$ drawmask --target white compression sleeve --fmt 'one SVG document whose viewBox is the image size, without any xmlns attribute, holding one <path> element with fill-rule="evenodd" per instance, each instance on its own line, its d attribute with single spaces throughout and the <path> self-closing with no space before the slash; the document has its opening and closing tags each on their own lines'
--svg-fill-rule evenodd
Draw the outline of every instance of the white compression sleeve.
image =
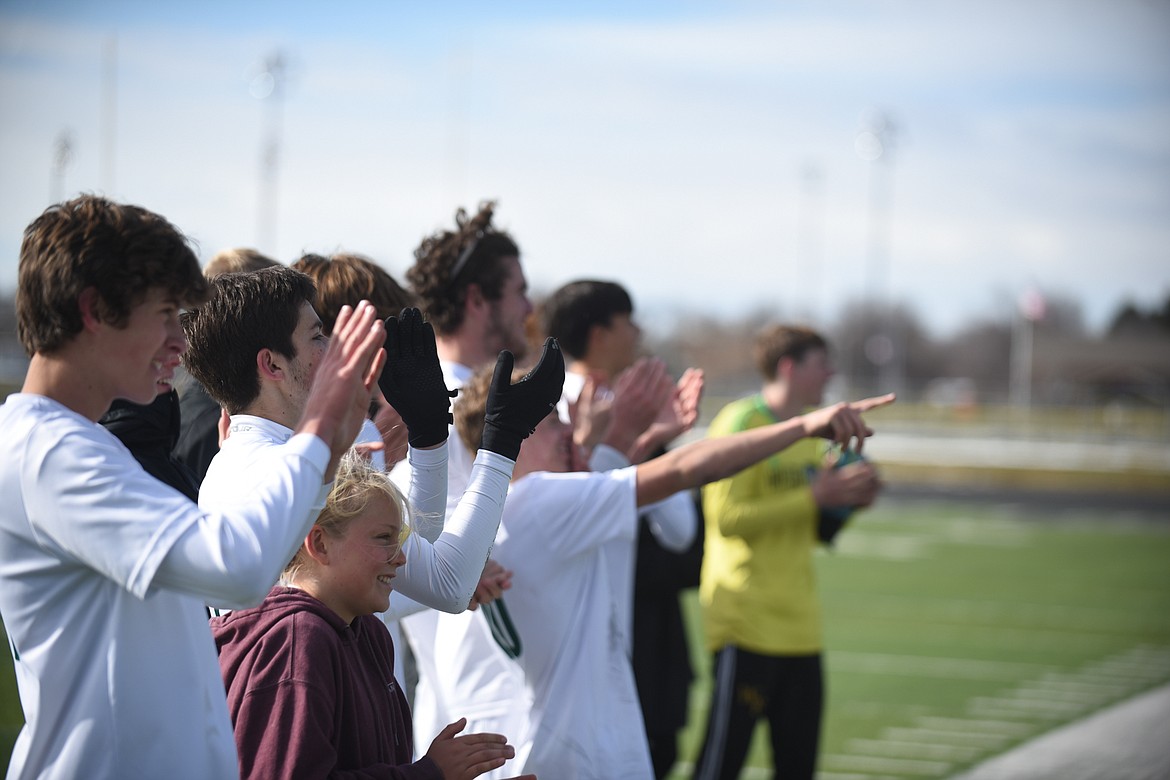
<svg viewBox="0 0 1170 780">
<path fill-rule="evenodd" d="M 440 447 L 427 450 L 417 450 L 412 447 L 408 449 L 408 460 L 410 468 L 410 484 L 407 497 L 412 511 L 411 529 L 433 544 L 443 531 L 447 498 L 448 472 L 448 445 L 445 441 Z"/>
<path fill-rule="evenodd" d="M 470 482 L 445 528 L 433 544 L 415 533 L 408 537 L 405 550 L 407 560 L 395 580 L 395 589 L 405 596 L 440 611 L 458 613 L 466 609 L 480 578 L 498 529 L 511 475 L 515 464 L 512 460 L 485 450 L 480 450 L 473 465 Z"/>
</svg>

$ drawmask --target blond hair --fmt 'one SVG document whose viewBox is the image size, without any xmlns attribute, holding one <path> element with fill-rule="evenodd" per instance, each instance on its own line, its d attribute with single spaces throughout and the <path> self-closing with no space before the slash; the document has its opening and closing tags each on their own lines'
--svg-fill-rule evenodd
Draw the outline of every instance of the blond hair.
<svg viewBox="0 0 1170 780">
<path fill-rule="evenodd" d="M 408 521 L 410 510 L 408 501 L 385 473 L 374 467 L 367 458 L 351 450 L 342 457 L 338 466 L 333 485 L 323 509 L 314 524 L 331 537 L 339 538 L 344 536 L 351 521 L 364 512 L 375 497 L 380 495 L 386 498 L 397 513 L 401 524 L 399 547 L 405 542 L 410 533 Z M 284 585 L 289 585 L 310 560 L 302 544 L 282 574 L 279 582 Z"/>
<path fill-rule="evenodd" d="M 211 259 L 203 271 L 205 277 L 211 279 L 222 274 L 229 273 L 250 272 L 278 265 L 279 263 L 254 249 L 248 248 L 233 248 L 219 251 Z"/>
</svg>

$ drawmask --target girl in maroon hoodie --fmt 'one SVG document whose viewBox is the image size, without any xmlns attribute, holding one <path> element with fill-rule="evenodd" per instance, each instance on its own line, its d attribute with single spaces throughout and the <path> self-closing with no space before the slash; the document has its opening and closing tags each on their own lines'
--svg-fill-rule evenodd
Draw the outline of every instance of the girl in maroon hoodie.
<svg viewBox="0 0 1170 780">
<path fill-rule="evenodd" d="M 411 764 L 413 747 L 409 706 L 393 674 L 394 649 L 388 629 L 375 613 L 388 609 L 392 579 L 405 560 L 401 544 L 408 532 L 401 519 L 409 516 L 405 499 L 390 481 L 359 457 L 350 456 L 342 460 L 325 507 L 281 579 L 260 605 L 211 620 L 239 753 L 241 778 L 473 778 L 500 766 L 514 755 L 504 736 L 492 734 L 458 735 L 466 723 L 463 719 L 444 728 L 421 760 Z"/>
</svg>

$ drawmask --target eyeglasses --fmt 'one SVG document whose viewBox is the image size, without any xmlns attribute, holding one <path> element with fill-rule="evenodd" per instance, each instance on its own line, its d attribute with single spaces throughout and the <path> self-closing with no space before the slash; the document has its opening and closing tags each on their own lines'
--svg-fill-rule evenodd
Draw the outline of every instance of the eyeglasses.
<svg viewBox="0 0 1170 780">
<path fill-rule="evenodd" d="M 478 230 L 472 240 L 459 256 L 452 268 L 449 278 L 449 284 L 454 282 L 467 264 L 484 235 L 484 230 Z"/>
</svg>

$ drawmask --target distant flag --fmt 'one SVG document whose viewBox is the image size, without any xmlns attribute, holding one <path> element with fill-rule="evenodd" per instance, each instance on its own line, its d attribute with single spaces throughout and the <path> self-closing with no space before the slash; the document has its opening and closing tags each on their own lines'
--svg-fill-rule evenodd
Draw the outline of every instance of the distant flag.
<svg viewBox="0 0 1170 780">
<path fill-rule="evenodd" d="M 1026 319 L 1033 322 L 1042 320 L 1046 312 L 1046 302 L 1042 293 L 1036 288 L 1030 288 L 1021 295 L 1019 301 L 1020 313 Z"/>
</svg>

